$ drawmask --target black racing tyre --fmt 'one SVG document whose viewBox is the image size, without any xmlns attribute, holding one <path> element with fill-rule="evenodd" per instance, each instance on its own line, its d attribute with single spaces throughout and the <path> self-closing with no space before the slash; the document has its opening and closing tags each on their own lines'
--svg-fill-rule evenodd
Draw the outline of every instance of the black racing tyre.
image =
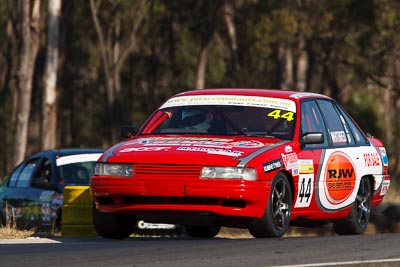
<svg viewBox="0 0 400 267">
<path fill-rule="evenodd" d="M 93 205 L 93 222 L 95 230 L 99 236 L 112 239 L 124 239 L 130 236 L 134 229 L 136 223 L 136 219 L 134 215 L 127 214 L 111 213 L 102 213 L 96 209 L 95 205 Z"/>
<path fill-rule="evenodd" d="M 212 238 L 216 236 L 219 232 L 221 227 L 219 226 L 186 226 L 186 231 L 189 236 L 196 238 Z"/>
<path fill-rule="evenodd" d="M 62 208 L 60 208 L 62 207 L 58 208 L 57 213 L 57 217 L 53 223 L 54 230 L 58 232 L 61 231 L 62 215 Z"/>
<path fill-rule="evenodd" d="M 255 218 L 251 220 L 248 227 L 251 235 L 257 238 L 276 237 L 280 237 L 284 235 L 287 230 L 289 226 L 292 207 L 292 193 L 291 187 L 287 178 L 283 173 L 278 173 L 274 178 L 272 184 L 269 198 L 263 218 Z"/>
<path fill-rule="evenodd" d="M 339 220 L 334 224 L 334 230 L 337 234 L 342 235 L 358 235 L 363 233 L 366 229 L 368 225 L 369 220 L 371 211 L 371 186 L 369 178 L 363 178 L 360 182 L 360 186 L 355 200 L 352 206 L 352 210 L 347 218 Z"/>
</svg>

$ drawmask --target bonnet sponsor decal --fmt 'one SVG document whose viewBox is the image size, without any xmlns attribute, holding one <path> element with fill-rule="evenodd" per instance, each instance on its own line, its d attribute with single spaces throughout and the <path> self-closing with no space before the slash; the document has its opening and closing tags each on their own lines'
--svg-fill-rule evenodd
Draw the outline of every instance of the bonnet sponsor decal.
<svg viewBox="0 0 400 267">
<path fill-rule="evenodd" d="M 326 168 L 325 173 L 325 195 L 328 201 L 332 204 L 338 205 L 342 203 L 348 199 L 353 192 L 355 187 L 356 177 L 356 171 L 353 164 L 350 159 L 347 155 L 341 152 L 334 152 L 328 159 Z"/>
<path fill-rule="evenodd" d="M 215 148 L 195 147 L 179 147 L 175 150 L 179 151 L 198 152 L 204 152 L 210 154 L 222 155 L 226 156 L 239 157 L 245 152 L 241 151 L 233 150 L 228 150 Z"/>
<path fill-rule="evenodd" d="M 256 148 L 263 147 L 264 143 L 257 141 L 253 140 L 239 141 L 233 141 L 233 139 L 215 138 L 187 137 L 189 138 L 179 137 L 172 137 L 168 138 L 164 137 L 155 137 L 151 138 L 140 138 L 124 143 L 128 145 L 133 145 L 138 144 L 144 146 L 182 146 L 189 147 L 187 146 L 195 147 L 209 147 L 225 149 L 231 149 L 236 147 L 241 148 Z"/>
<path fill-rule="evenodd" d="M 179 137 L 181 138 L 172 137 L 168 138 L 162 137 L 153 137 L 151 138 L 140 138 L 124 143 L 130 145 L 138 145 L 140 146 L 123 148 L 119 153 L 136 152 L 166 152 L 171 150 L 193 152 L 204 152 L 204 153 L 220 155 L 236 157 L 241 157 L 245 152 L 240 149 L 248 149 L 264 147 L 266 145 L 261 142 L 252 140 L 240 141 L 233 141 L 233 139 L 213 138 L 197 138 L 193 137 L 185 138 Z"/>
<path fill-rule="evenodd" d="M 164 151 L 170 151 L 168 150 L 172 147 L 129 147 L 131 148 L 126 148 L 121 150 L 120 153 L 131 152 L 147 152 Z"/>
<path fill-rule="evenodd" d="M 283 165 L 281 161 L 281 159 L 277 159 L 275 160 L 274 160 L 267 162 L 263 164 L 263 169 L 265 173 L 272 171 L 276 169 L 282 168 L 283 166 Z"/>
</svg>

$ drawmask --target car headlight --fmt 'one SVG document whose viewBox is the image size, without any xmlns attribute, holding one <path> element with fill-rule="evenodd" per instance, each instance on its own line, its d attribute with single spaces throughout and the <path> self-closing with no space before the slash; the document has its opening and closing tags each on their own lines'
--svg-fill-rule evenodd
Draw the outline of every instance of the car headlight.
<svg viewBox="0 0 400 267">
<path fill-rule="evenodd" d="M 133 165 L 131 164 L 120 164 L 100 163 L 96 163 L 94 171 L 94 175 L 105 176 L 110 176 L 129 177 L 133 177 Z"/>
<path fill-rule="evenodd" d="M 257 173 L 255 169 L 251 168 L 247 168 L 227 167 L 203 167 L 201 173 L 201 178 L 220 179 L 240 179 L 252 181 L 257 180 Z"/>
</svg>

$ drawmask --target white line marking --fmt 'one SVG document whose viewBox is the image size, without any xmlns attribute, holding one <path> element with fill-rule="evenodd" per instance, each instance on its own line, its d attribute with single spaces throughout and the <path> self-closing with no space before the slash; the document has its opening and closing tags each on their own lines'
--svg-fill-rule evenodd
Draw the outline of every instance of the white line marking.
<svg viewBox="0 0 400 267">
<path fill-rule="evenodd" d="M 52 243 L 60 243 L 62 242 L 46 238 L 41 238 L 29 237 L 31 238 L 17 239 L 0 239 L 0 245 L 3 244 L 35 244 Z"/>
<path fill-rule="evenodd" d="M 269 266 L 272 267 L 308 267 L 325 266 L 329 266 L 348 265 L 360 264 L 375 263 L 381 263 L 396 262 L 400 262 L 400 258 L 395 258 L 393 259 L 386 259 L 368 260 L 354 261 L 334 262 L 318 263 L 306 264 L 286 265 L 281 265 Z"/>
</svg>

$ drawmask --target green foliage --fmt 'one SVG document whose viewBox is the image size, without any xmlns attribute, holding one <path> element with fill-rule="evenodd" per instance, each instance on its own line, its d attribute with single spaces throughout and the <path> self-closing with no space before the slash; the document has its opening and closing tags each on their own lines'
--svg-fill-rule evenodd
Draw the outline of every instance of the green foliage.
<svg viewBox="0 0 400 267">
<path fill-rule="evenodd" d="M 295 74 L 299 56 L 306 51 L 308 60 L 307 91 L 330 93 L 347 108 L 364 130 L 381 137 L 385 128 L 378 107 L 386 105 L 372 93 L 392 86 L 397 98 L 400 93 L 398 74 L 392 69 L 396 65 L 400 43 L 400 2 L 396 0 L 322 0 L 318 1 L 308 0 L 232 0 L 234 21 L 238 48 L 238 65 L 233 64 L 230 40 L 221 7 L 224 1 L 191 0 L 173 1 L 149 0 L 144 20 L 137 33 L 135 50 L 127 59 L 120 74 L 122 88 L 119 107 L 121 118 L 115 118 L 120 122 L 139 126 L 151 112 L 171 95 L 194 88 L 200 49 L 210 33 L 214 33 L 209 51 L 205 83 L 207 87 L 234 87 L 277 88 L 282 75 L 277 51 L 283 47 L 291 51 L 293 56 L 293 69 Z M 120 130 L 110 128 L 107 106 L 106 81 L 97 38 L 88 1 L 64 1 L 61 22 L 61 62 L 58 80 L 58 122 L 59 146 L 104 147 L 111 145 L 110 132 Z M 19 49 L 7 38 L 8 5 L 2 4 L 0 8 L 0 142 L 4 156 L 0 158 L 0 174 L 10 168 L 8 161 L 11 157 L 14 101 L 14 78 L 10 73 L 11 66 L 17 64 Z M 99 17 L 104 31 L 111 41 L 115 41 L 115 17 L 120 16 L 120 39 L 125 41 L 134 24 L 140 1 L 120 0 L 104 1 L 100 2 Z M 34 107 L 39 108 L 41 103 L 40 92 L 43 86 L 42 70 L 36 72 L 34 88 L 40 90 L 34 94 Z M 43 51 L 37 62 L 42 63 L 45 55 Z M 42 52 L 45 48 L 46 32 L 44 31 Z M 300 40 L 305 40 L 304 46 L 299 45 Z"/>
<path fill-rule="evenodd" d="M 378 108 L 379 104 L 373 94 L 365 90 L 355 90 L 355 91 L 351 98 L 345 103 L 343 105 L 345 108 L 361 128 L 364 132 L 381 139 L 384 138 L 382 130 L 383 130 L 382 120 L 380 120 L 379 112 Z"/>
</svg>

